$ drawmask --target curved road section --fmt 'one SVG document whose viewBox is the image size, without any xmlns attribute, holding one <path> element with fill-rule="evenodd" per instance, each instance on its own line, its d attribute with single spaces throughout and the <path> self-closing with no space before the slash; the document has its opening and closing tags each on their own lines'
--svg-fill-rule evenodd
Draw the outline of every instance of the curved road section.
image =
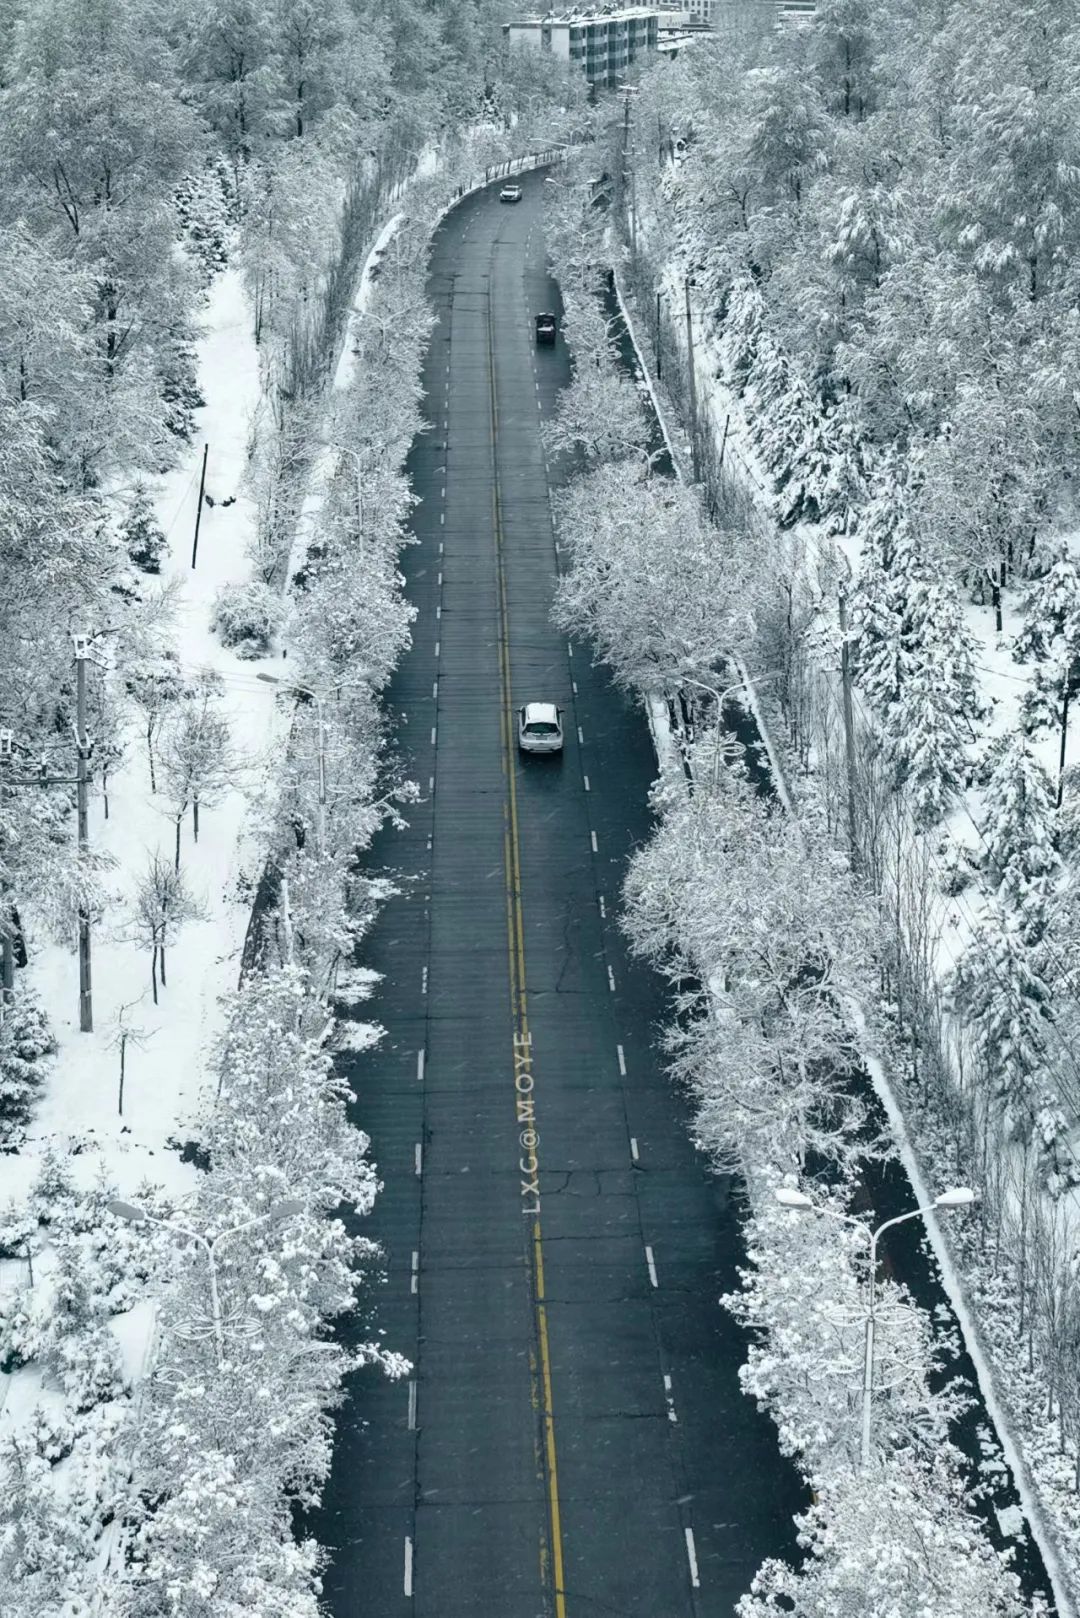
<svg viewBox="0 0 1080 1618">
<path fill-rule="evenodd" d="M 763 1557 L 792 1550 L 791 1516 L 806 1500 L 766 1421 L 738 1391 L 744 1343 L 716 1300 L 737 1279 L 738 1226 L 727 1183 L 704 1172 L 653 1047 L 663 1007 L 660 983 L 625 955 L 615 916 L 629 852 L 646 836 L 654 761 L 643 719 L 549 620 L 557 567 L 540 425 L 570 373 L 564 347 L 535 348 L 533 315 L 559 306 L 544 264 L 541 175 L 528 176 L 520 205 L 499 205 L 495 189 L 465 199 L 435 238 L 430 290 L 439 317 L 424 376 L 430 429 L 412 451 L 416 541 L 403 563 L 416 616 L 413 643 L 390 692 L 408 768 L 425 793 L 406 831 L 384 833 L 373 862 L 396 882 L 366 952 L 382 978 L 370 1008 L 388 1030 L 380 1050 L 356 1060 L 357 1120 L 371 1135 L 385 1188 L 365 1232 L 383 1241 L 388 1265 L 376 1312 L 387 1341 L 415 1362 L 408 1385 L 359 1378 L 339 1421 L 332 1479 L 314 1529 L 331 1553 L 324 1594 L 336 1618 L 589 1618 L 728 1618 Z M 523 758 L 516 752 L 515 709 L 526 701 L 554 701 L 564 709 L 564 756 Z"/>
</svg>

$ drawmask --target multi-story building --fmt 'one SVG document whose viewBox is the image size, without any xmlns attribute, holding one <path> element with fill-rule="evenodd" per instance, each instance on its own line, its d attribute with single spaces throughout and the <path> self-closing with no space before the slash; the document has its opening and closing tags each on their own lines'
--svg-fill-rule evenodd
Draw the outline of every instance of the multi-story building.
<svg viewBox="0 0 1080 1618">
<path fill-rule="evenodd" d="M 631 65 L 655 54 L 658 41 L 659 11 L 638 7 L 612 6 L 586 11 L 554 12 L 505 24 L 504 33 L 511 49 L 530 49 L 546 51 L 570 64 L 578 64 L 590 83 L 600 88 L 615 88 Z"/>
</svg>

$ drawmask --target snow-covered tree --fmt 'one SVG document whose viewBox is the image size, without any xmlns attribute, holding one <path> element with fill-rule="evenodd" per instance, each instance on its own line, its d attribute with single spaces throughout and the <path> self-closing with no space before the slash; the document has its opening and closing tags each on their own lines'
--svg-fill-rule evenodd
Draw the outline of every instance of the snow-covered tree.
<svg viewBox="0 0 1080 1618">
<path fill-rule="evenodd" d="M 909 1454 L 898 1454 L 868 1472 L 841 1477 L 798 1521 L 801 1545 L 808 1554 L 797 1568 L 774 1559 L 766 1562 L 736 1609 L 741 1618 L 902 1618 L 919 1618 L 932 1612 L 936 1618 L 965 1618 L 976 1611 L 988 1618 L 1030 1618 L 1032 1610 L 1005 1555 L 993 1548 L 971 1506 L 960 1473 L 947 1450 L 926 1464 Z"/>
<path fill-rule="evenodd" d="M 200 907 L 189 891 L 182 874 L 174 863 L 153 852 L 137 885 L 131 921 L 133 935 L 138 943 L 150 952 L 153 1003 L 157 1006 L 159 975 L 162 988 L 167 986 L 166 969 L 167 951 L 175 942 L 181 928 L 188 922 L 202 917 Z"/>
<path fill-rule="evenodd" d="M 1011 735 L 1000 750 L 984 792 L 983 830 L 986 841 L 985 879 L 992 889 L 996 889 L 1004 905 L 1017 916 L 1026 944 L 1037 944 L 1046 929 L 1048 901 L 1061 863 L 1055 847 L 1055 817 L 1050 781 L 1021 732 Z"/>
<path fill-rule="evenodd" d="M 142 571 L 153 574 L 160 573 L 162 557 L 168 547 L 165 536 L 157 521 L 149 491 L 144 482 L 135 485 L 130 505 L 121 526 L 120 537 L 131 560 Z"/>
<path fill-rule="evenodd" d="M 175 824 L 175 868 L 179 870 L 181 824 L 189 806 L 192 810 L 194 842 L 198 843 L 200 806 L 211 807 L 237 781 L 238 761 L 232 744 L 228 722 L 215 703 L 213 690 L 204 683 L 197 696 L 175 707 L 162 741 L 160 767 Z"/>
<path fill-rule="evenodd" d="M 992 903 L 974 931 L 971 940 L 956 965 L 950 984 L 951 1000 L 973 1036 L 990 1093 L 1000 1101 L 1013 1130 L 1024 1138 L 1029 1135 L 1046 1086 L 1050 1009 L 1048 988 L 1040 976 L 1020 926 Z"/>
</svg>

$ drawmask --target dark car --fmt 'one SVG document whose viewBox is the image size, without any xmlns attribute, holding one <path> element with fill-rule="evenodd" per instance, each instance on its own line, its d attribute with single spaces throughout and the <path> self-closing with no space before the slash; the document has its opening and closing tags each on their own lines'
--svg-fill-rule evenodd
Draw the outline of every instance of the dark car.
<svg viewBox="0 0 1080 1618">
<path fill-rule="evenodd" d="M 554 345 L 556 341 L 557 329 L 556 316 L 552 313 L 538 313 L 535 318 L 535 336 L 537 345 Z"/>
</svg>

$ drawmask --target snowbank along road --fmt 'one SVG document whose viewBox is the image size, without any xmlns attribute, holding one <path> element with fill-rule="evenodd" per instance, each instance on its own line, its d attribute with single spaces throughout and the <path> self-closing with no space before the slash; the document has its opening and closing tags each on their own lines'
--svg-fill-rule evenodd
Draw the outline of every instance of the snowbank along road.
<svg viewBox="0 0 1080 1618">
<path fill-rule="evenodd" d="M 371 1223 L 387 1252 L 386 1285 L 376 1303 L 388 1342 L 415 1361 L 407 1388 L 362 1377 L 340 1418 L 334 1471 L 316 1530 L 332 1552 L 325 1596 L 334 1613 L 489 1618 L 608 1614 L 637 1618 L 728 1617 L 764 1556 L 792 1548 L 791 1516 L 806 1500 L 767 1423 L 738 1391 L 742 1337 L 717 1303 L 741 1256 L 728 1183 L 705 1174 L 653 1048 L 661 985 L 624 952 L 615 916 L 625 859 L 646 832 L 654 761 L 644 721 L 549 621 L 557 567 L 540 425 L 569 373 L 565 350 L 534 348 L 533 315 L 559 306 L 544 264 L 541 175 L 527 176 L 522 204 L 499 206 L 496 187 L 464 201 L 437 234 L 430 287 L 439 317 L 424 375 L 430 428 L 413 449 L 417 542 L 404 561 L 416 613 L 413 644 L 390 692 L 408 769 L 425 793 L 405 832 L 384 832 L 372 858 L 397 879 L 364 958 L 384 975 L 370 1009 L 388 1028 L 380 1051 L 356 1058 L 357 1120 L 370 1132 L 385 1188 Z M 566 712 L 563 758 L 518 758 L 513 709 L 526 700 L 557 701 Z"/>
</svg>

